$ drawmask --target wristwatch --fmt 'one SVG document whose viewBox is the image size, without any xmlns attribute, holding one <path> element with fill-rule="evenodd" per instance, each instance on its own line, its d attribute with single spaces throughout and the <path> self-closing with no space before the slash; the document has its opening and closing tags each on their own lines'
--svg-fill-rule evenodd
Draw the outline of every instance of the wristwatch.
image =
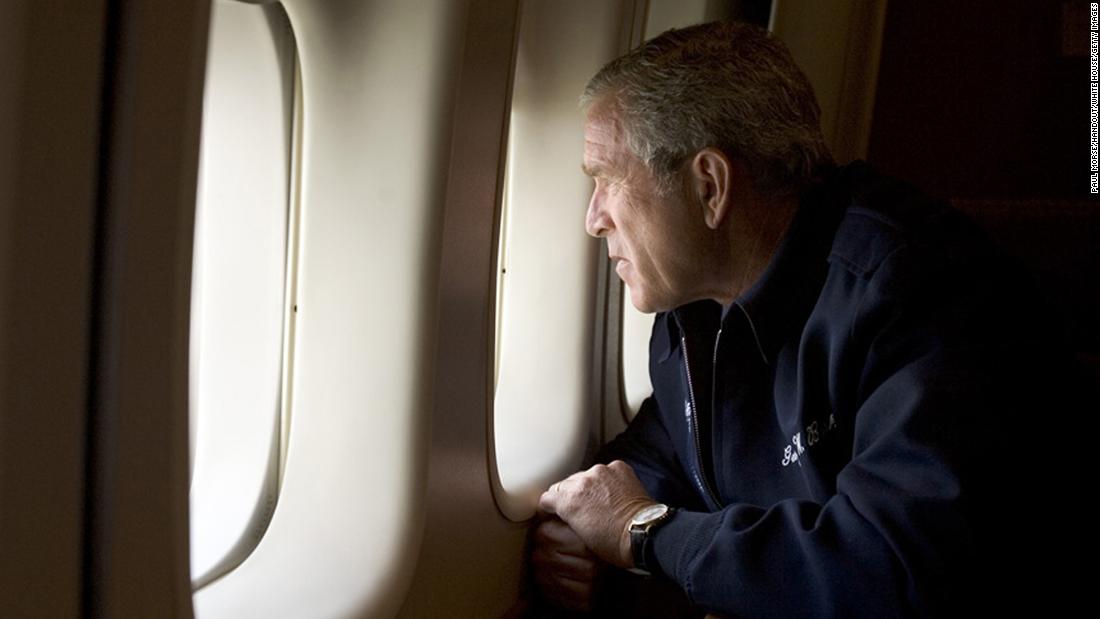
<svg viewBox="0 0 1100 619">
<path fill-rule="evenodd" d="M 655 504 L 639 510 L 632 518 L 629 528 L 631 547 L 635 568 L 649 573 L 645 558 L 649 540 L 653 532 L 660 526 L 669 520 L 676 511 L 665 504 Z"/>
</svg>

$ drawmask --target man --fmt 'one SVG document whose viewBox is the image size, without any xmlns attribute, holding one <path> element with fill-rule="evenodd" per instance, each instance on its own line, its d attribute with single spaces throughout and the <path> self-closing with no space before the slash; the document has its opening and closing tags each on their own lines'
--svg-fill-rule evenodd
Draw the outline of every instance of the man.
<svg viewBox="0 0 1100 619">
<path fill-rule="evenodd" d="M 606 565 L 643 570 L 677 585 L 698 608 L 728 617 L 850 617 L 951 616 L 1021 608 L 1033 600 L 1049 612 L 1065 600 L 1050 593 L 1057 580 L 1055 506 L 1065 499 L 1048 474 L 1046 414 L 1066 415 L 1061 360 L 1042 329 L 1034 294 L 968 220 L 906 185 L 878 176 L 864 163 L 835 168 L 819 131 L 819 110 L 810 87 L 780 42 L 753 26 L 714 23 L 666 33 L 603 68 L 587 86 L 584 169 L 596 182 L 585 221 L 589 234 L 606 239 L 610 257 L 638 309 L 657 314 L 650 347 L 653 392 L 627 430 L 604 448 L 596 466 L 555 483 L 542 496 L 531 564 L 543 596 L 566 608 L 590 609 L 597 575 Z"/>
</svg>

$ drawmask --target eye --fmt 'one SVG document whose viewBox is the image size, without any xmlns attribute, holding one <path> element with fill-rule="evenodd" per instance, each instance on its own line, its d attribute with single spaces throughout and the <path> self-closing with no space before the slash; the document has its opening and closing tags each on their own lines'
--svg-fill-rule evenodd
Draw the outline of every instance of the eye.
<svg viewBox="0 0 1100 619">
<path fill-rule="evenodd" d="M 621 184 L 617 181 L 601 176 L 595 178 L 595 192 L 618 193 Z"/>
<path fill-rule="evenodd" d="M 617 193 L 622 191 L 625 187 L 625 184 L 622 179 L 614 178 L 616 179 L 606 178 L 601 180 L 603 180 L 603 184 L 609 192 L 613 192 Z"/>
</svg>

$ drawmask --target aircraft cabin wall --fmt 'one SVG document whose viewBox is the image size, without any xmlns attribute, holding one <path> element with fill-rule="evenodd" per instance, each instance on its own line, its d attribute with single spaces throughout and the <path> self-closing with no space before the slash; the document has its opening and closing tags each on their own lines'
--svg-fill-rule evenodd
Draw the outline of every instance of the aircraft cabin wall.
<svg viewBox="0 0 1100 619">
<path fill-rule="evenodd" d="M 865 149 L 883 11 L 854 0 L 749 2 L 645 0 L 286 1 L 279 3 L 84 2 L 77 8 L 46 0 L 6 4 L 0 22 L 0 69 L 14 87 L 0 90 L 0 467 L 0 614 L 7 616 L 353 617 L 500 616 L 522 606 L 525 535 L 539 489 L 580 466 L 628 421 L 649 388 L 644 369 L 649 322 L 631 307 L 608 267 L 605 247 L 583 234 L 583 214 L 591 186 L 579 170 L 582 116 L 576 101 L 585 82 L 604 62 L 668 28 L 730 16 L 765 22 L 788 41 L 817 87 L 839 158 L 858 155 Z M 825 39 L 812 34 L 823 22 L 839 34 Z"/>
<path fill-rule="evenodd" d="M 7 2 L 0 6 L 0 204 L 0 558 L 0 615 L 76 617 L 81 607 L 85 442 L 90 349 L 92 272 L 84 266 L 93 254 L 96 210 L 99 123 L 104 2 L 92 0 L 69 7 L 63 2 Z"/>
</svg>

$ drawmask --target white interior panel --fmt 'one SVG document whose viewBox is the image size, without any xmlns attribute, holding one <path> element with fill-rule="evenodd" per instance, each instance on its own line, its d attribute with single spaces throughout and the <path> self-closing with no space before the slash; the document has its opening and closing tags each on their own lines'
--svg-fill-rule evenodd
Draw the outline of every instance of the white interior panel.
<svg viewBox="0 0 1100 619">
<path fill-rule="evenodd" d="M 538 494 L 554 481 L 570 473 L 580 465 L 592 408 L 590 402 L 592 329 L 595 304 L 595 266 L 599 244 L 585 233 L 583 218 L 592 184 L 579 170 L 583 149 L 583 116 L 577 101 L 588 79 L 616 53 L 617 36 L 622 17 L 621 6 L 611 2 L 528 0 L 523 6 L 514 82 L 509 142 L 508 183 L 504 197 L 506 213 L 499 287 L 498 377 L 495 394 L 494 437 L 497 474 L 499 478 L 498 504 L 509 519 L 525 519 L 533 514 Z"/>
<path fill-rule="evenodd" d="M 236 566 L 256 545 L 277 494 L 277 433 L 280 398 L 286 234 L 287 230 L 290 109 L 283 89 L 290 72 L 280 62 L 276 37 L 288 36 L 281 27 L 274 32 L 262 7 L 221 0 L 213 2 L 207 66 L 196 217 L 192 293 L 190 397 L 193 459 L 191 494 L 191 574 L 197 586 L 212 574 Z"/>
<path fill-rule="evenodd" d="M 445 162 L 449 147 L 454 61 L 459 57 L 455 35 L 463 20 L 454 3 L 445 0 L 414 2 L 380 1 L 312 1 L 284 2 L 298 41 L 303 95 L 301 215 L 293 409 L 282 489 L 269 529 L 252 555 L 236 570 L 195 594 L 196 614 L 201 617 L 391 617 L 398 609 L 409 581 L 420 538 L 426 412 L 431 405 L 430 368 Z"/>
</svg>

